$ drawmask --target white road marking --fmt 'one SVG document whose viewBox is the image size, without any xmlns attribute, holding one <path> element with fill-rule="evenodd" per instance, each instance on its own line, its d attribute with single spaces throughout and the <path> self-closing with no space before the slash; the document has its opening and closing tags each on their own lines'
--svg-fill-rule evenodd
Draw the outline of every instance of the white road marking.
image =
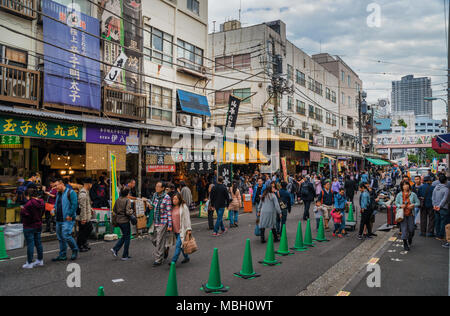
<svg viewBox="0 0 450 316">
<path fill-rule="evenodd" d="M 398 262 L 403 262 L 403 260 L 396 258 L 391 258 L 391 261 Z"/>
<path fill-rule="evenodd" d="M 111 281 L 114 283 L 119 283 L 124 282 L 124 279 L 116 279 Z"/>
</svg>

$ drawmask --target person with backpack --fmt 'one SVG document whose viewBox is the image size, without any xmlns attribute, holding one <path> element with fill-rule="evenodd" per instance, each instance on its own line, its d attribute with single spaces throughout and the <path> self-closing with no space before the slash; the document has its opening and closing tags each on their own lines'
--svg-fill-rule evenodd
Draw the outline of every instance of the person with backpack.
<svg viewBox="0 0 450 316">
<path fill-rule="evenodd" d="M 425 176 L 423 185 L 419 187 L 418 192 L 418 197 L 421 202 L 420 217 L 420 227 L 421 231 L 420 236 L 425 237 L 435 237 L 434 231 L 435 229 L 435 216 L 433 208 L 433 204 L 432 199 L 434 188 L 431 184 L 433 179 L 429 176 Z"/>
<path fill-rule="evenodd" d="M 310 207 L 316 196 L 316 192 L 315 191 L 314 186 L 311 182 L 309 177 L 306 177 L 306 181 L 302 183 L 300 187 L 300 196 L 301 198 L 304 203 L 304 209 L 303 220 L 306 221 L 310 218 Z"/>
<path fill-rule="evenodd" d="M 280 204 L 281 213 L 281 217 L 277 217 L 277 232 L 280 236 L 281 234 L 283 225 L 285 225 L 287 220 L 287 216 L 291 213 L 291 207 L 292 207 L 290 194 L 287 190 L 287 183 L 283 181 L 281 184 L 281 189 L 276 193 L 277 195 L 278 200 Z"/>
<path fill-rule="evenodd" d="M 23 231 L 27 246 L 27 261 L 23 268 L 26 269 L 31 269 L 35 267 L 44 265 L 43 258 L 43 249 L 41 241 L 42 225 L 42 217 L 45 209 L 43 200 L 38 197 L 38 193 L 36 189 L 32 188 L 26 191 L 25 194 L 27 201 L 25 205 L 21 207 L 21 217 L 23 225 Z M 38 254 L 37 260 L 33 262 L 34 250 L 35 246 Z"/>
<path fill-rule="evenodd" d="M 55 259 L 51 260 L 55 262 L 67 261 L 67 244 L 69 245 L 72 251 L 71 261 L 73 261 L 77 259 L 79 251 L 77 244 L 72 236 L 72 234 L 77 214 L 78 202 L 77 194 L 71 189 L 67 187 L 61 179 L 57 181 L 57 194 L 54 212 L 56 217 L 56 231 L 60 249 L 59 255 Z"/>
<path fill-rule="evenodd" d="M 108 208 L 109 206 L 109 192 L 107 183 L 105 182 L 105 178 L 101 175 L 98 182 L 94 185 L 93 186 L 90 191 L 91 199 L 93 203 L 93 208 L 101 208 L 105 207 Z"/>
<path fill-rule="evenodd" d="M 219 176 L 217 185 L 212 188 L 211 195 L 211 204 L 217 212 L 217 218 L 213 234 L 211 234 L 215 237 L 219 236 L 229 231 L 225 227 L 223 223 L 223 217 L 225 209 L 229 204 L 229 195 L 227 187 L 223 184 L 224 180 L 223 176 Z M 219 229 L 223 230 L 219 233 Z"/>
<path fill-rule="evenodd" d="M 83 188 L 79 191 L 78 198 L 78 212 L 77 217 L 79 230 L 78 235 L 77 242 L 80 252 L 86 252 L 90 250 L 88 243 L 88 238 L 92 231 L 93 231 L 93 227 L 91 222 L 92 216 L 92 207 L 89 192 L 92 187 L 92 178 L 87 178 L 83 180 Z"/>
<path fill-rule="evenodd" d="M 330 181 L 327 181 L 324 186 L 322 191 L 319 196 L 319 200 L 320 200 L 322 205 L 326 208 L 326 212 L 324 212 L 324 225 L 326 230 L 329 230 L 329 220 L 332 209 L 333 211 L 334 203 L 334 195 L 332 191 L 331 190 L 331 185 Z"/>
<path fill-rule="evenodd" d="M 26 204 L 29 201 L 25 198 L 25 194 L 27 190 L 32 188 L 37 190 L 36 180 L 37 178 L 37 174 L 33 172 L 29 174 L 31 175 L 27 181 L 22 180 L 24 181 L 19 180 L 19 185 L 16 191 L 16 203 L 22 206 Z"/>
<path fill-rule="evenodd" d="M 131 259 L 129 255 L 129 249 L 131 237 L 131 230 L 130 219 L 134 212 L 131 206 L 131 202 L 129 199 L 130 189 L 126 187 L 121 190 L 119 199 L 115 202 L 113 210 L 113 225 L 120 228 L 122 236 L 111 250 L 112 254 L 116 259 L 118 257 L 118 253 L 123 246 L 124 248 L 121 260 L 123 261 L 127 261 Z"/>
</svg>

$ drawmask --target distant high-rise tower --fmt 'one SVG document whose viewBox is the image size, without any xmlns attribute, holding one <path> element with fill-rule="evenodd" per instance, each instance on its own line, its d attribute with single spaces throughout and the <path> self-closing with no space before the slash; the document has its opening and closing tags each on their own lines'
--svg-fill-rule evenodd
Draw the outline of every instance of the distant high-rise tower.
<svg viewBox="0 0 450 316">
<path fill-rule="evenodd" d="M 401 81 L 396 81 L 392 82 L 392 112 L 398 112 L 413 111 L 417 115 L 426 115 L 432 118 L 432 101 L 425 101 L 424 98 L 428 97 L 432 97 L 431 79 L 426 77 L 420 78 L 415 78 L 412 74 L 401 78 Z"/>
</svg>

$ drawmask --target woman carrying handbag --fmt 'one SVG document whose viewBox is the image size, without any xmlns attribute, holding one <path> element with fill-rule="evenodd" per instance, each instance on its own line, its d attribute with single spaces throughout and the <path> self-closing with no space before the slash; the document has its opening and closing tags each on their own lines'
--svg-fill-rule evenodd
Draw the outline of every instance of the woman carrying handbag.
<svg viewBox="0 0 450 316">
<path fill-rule="evenodd" d="M 401 186 L 402 191 L 397 195 L 395 203 L 398 210 L 403 210 L 403 219 L 400 224 L 401 228 L 403 242 L 405 251 L 409 251 L 411 246 L 414 235 L 415 228 L 414 221 L 414 209 L 420 206 L 420 202 L 416 194 L 412 190 L 410 182 L 403 182 Z"/>
<path fill-rule="evenodd" d="M 173 232 L 176 238 L 176 248 L 173 256 L 171 262 L 169 262 L 169 267 L 173 261 L 173 263 L 177 263 L 180 254 L 183 254 L 184 260 L 180 263 L 184 264 L 190 261 L 189 255 L 184 252 L 185 247 L 186 237 L 191 238 L 191 233 L 192 229 L 191 227 L 190 212 L 188 207 L 182 198 L 180 193 L 176 193 L 172 199 L 172 214 Z M 192 250 L 188 252 L 192 252 Z"/>
</svg>

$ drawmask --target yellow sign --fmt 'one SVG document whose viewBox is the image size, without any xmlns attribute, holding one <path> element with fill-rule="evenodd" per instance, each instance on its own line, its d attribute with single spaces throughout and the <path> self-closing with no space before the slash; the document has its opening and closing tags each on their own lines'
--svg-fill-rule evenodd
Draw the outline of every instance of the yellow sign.
<svg viewBox="0 0 450 316">
<path fill-rule="evenodd" d="M 295 144 L 295 151 L 306 152 L 310 151 L 309 150 L 309 144 L 306 142 L 300 141 L 296 141 Z"/>
</svg>

